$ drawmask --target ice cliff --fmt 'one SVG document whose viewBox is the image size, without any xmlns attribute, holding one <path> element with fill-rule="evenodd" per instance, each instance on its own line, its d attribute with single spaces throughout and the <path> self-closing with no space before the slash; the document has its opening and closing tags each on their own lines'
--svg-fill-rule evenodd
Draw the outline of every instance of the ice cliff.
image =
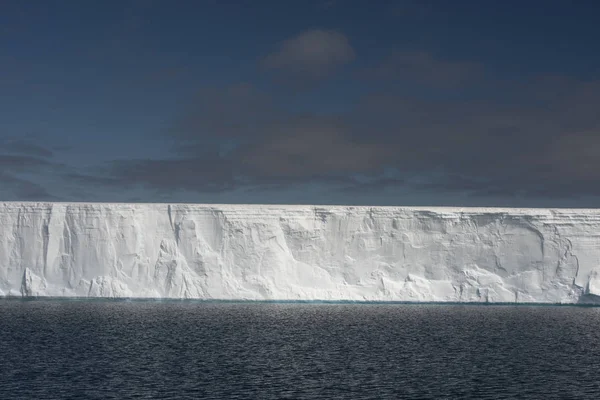
<svg viewBox="0 0 600 400">
<path fill-rule="evenodd" d="M 365 207 L 329 206 L 39 203 L 7 203 L 0 203 L 0 296 L 131 297 L 224 299 L 495 302 L 521 302 L 572 303 L 600 299 L 600 210 Z"/>
</svg>

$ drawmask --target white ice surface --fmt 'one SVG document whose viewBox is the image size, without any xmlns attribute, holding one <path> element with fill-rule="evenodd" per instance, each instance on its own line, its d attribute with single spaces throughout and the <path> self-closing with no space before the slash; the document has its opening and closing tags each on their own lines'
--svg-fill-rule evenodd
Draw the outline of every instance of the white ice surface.
<svg viewBox="0 0 600 400">
<path fill-rule="evenodd" d="M 228 299 L 495 302 L 524 302 L 569 303 L 600 300 L 600 210 L 381 207 L 319 206 L 55 203 L 7 203 L 0 203 L 0 296 L 130 297 Z"/>
</svg>

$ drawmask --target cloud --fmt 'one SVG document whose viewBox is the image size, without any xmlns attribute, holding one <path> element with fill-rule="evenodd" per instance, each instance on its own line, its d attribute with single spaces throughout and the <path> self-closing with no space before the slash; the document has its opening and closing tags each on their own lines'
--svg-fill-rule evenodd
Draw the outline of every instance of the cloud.
<svg viewBox="0 0 600 400">
<path fill-rule="evenodd" d="M 356 55 L 346 36 L 339 32 L 331 30 L 313 29 L 301 33 L 282 42 L 276 51 L 266 56 L 262 61 L 262 65 L 265 69 L 277 72 L 282 76 L 289 79 L 298 79 L 312 81 L 318 80 L 326 77 L 332 73 L 338 68 L 354 60 Z"/>
<path fill-rule="evenodd" d="M 49 149 L 27 140 L 19 139 L 11 139 L 7 140 L 0 144 L 0 148 L 6 152 L 13 154 L 17 154 L 26 155 L 34 157 L 38 157 L 49 158 L 53 156 L 53 151 Z"/>
<path fill-rule="evenodd" d="M 480 81 L 483 74 L 483 69 L 479 64 L 471 62 L 456 61 L 452 61 L 441 59 L 428 52 L 420 51 L 415 52 L 394 50 L 383 62 L 376 66 L 370 68 L 364 73 L 367 77 L 381 80 L 388 83 L 396 81 L 413 82 L 415 81 L 422 85 L 446 88 L 455 88 L 470 83 Z"/>
<path fill-rule="evenodd" d="M 411 97 L 391 86 L 364 96 L 349 113 L 321 115 L 293 112 L 267 94 L 250 85 L 239 85 L 221 89 L 203 89 L 190 107 L 169 132 L 177 156 L 169 159 L 119 160 L 83 179 L 103 187 L 126 189 L 137 185 L 159 193 L 225 193 L 241 189 L 257 188 L 273 201 L 274 193 L 305 184 L 322 184 L 346 196 L 350 193 L 368 193 L 375 197 L 384 191 L 411 190 L 436 196 L 440 203 L 451 193 L 466 194 L 478 199 L 495 198 L 550 199 L 569 199 L 585 196 L 600 196 L 600 119 L 593 105 L 600 102 L 599 82 L 544 78 L 535 81 L 504 83 L 493 98 L 467 98 L 461 101 L 444 98 L 427 99 Z"/>
<path fill-rule="evenodd" d="M 245 146 L 241 146 L 233 155 L 238 158 L 237 162 L 248 172 L 257 177 L 274 177 L 279 176 L 294 178 L 335 175 L 363 172 L 371 172 L 381 166 L 385 162 L 390 160 L 392 152 L 376 143 L 360 143 L 355 141 L 347 134 L 348 130 L 339 120 L 313 116 L 307 116 L 298 118 L 290 117 L 285 119 L 278 125 L 271 125 L 262 138 Z"/>
<path fill-rule="evenodd" d="M 130 160 L 123 160 L 113 161 L 107 166 L 84 173 L 72 173 L 64 176 L 69 180 L 85 185 L 93 185 L 118 189 L 127 189 L 138 185 L 144 188 L 158 192 L 171 192 L 180 190 L 194 192 L 220 192 L 234 187 L 234 181 L 230 165 L 223 160 L 216 157 L 198 157 L 194 158 L 162 159 Z"/>
<path fill-rule="evenodd" d="M 502 101 L 465 100 L 461 102 L 440 100 L 436 101 L 411 99 L 395 93 L 373 95 L 366 99 L 355 114 L 356 124 L 351 124 L 364 133 L 368 129 L 371 140 L 394 149 L 397 158 L 394 166 L 405 173 L 425 177 L 429 189 L 445 191 L 451 190 L 511 195 L 567 197 L 589 195 L 600 196 L 600 189 L 595 183 L 600 177 L 600 118 L 592 105 L 600 101 L 599 82 L 574 80 L 555 86 L 563 95 L 556 96 L 550 85 L 556 85 L 545 78 L 535 82 L 507 84 L 504 92 L 498 94 Z"/>
<path fill-rule="evenodd" d="M 193 192 L 208 192 L 230 190 L 244 186 L 279 185 L 285 186 L 312 181 L 331 182 L 338 180 L 350 183 L 347 174 L 369 171 L 374 173 L 384 160 L 390 160 L 393 155 L 391 151 L 376 144 L 364 144 L 352 137 L 348 128 L 340 118 L 331 116 L 326 117 L 309 114 L 298 114 L 284 110 L 263 93 L 248 85 L 237 85 L 222 90 L 206 89 L 202 90 L 190 108 L 169 132 L 177 155 L 171 159 L 118 160 L 88 173 L 67 174 L 66 178 L 85 183 L 108 187 L 129 187 L 139 185 L 149 189 L 167 191 L 181 190 Z"/>
<path fill-rule="evenodd" d="M 48 176 L 54 173 L 62 173 L 66 166 L 51 159 L 54 152 L 30 140 L 10 138 L 9 139 L 0 140 L 0 191 L 4 200 L 51 200 L 56 198 L 48 192 L 41 182 L 45 181 Z"/>
<path fill-rule="evenodd" d="M 52 159 L 54 155 L 53 151 L 36 143 L 29 140 L 21 139 L 7 139 L 0 142 L 0 170 L 7 172 L 25 172 L 32 173 L 55 172 L 61 172 L 67 167 L 63 164 Z"/>
<path fill-rule="evenodd" d="M 40 185 L 25 179 L 23 179 L 5 172 L 0 172 L 0 186 L 2 189 L 2 200 L 55 200 L 56 198 L 49 193 L 45 188 Z"/>
<path fill-rule="evenodd" d="M 25 155 L 0 154 L 0 167 L 4 170 L 20 171 L 31 170 L 37 169 L 41 167 L 49 167 L 53 165 L 52 163 L 44 159 L 39 158 Z"/>
<path fill-rule="evenodd" d="M 152 189 L 169 190 L 181 189 L 204 192 L 225 190 L 233 186 L 233 177 L 230 164 L 217 157 L 199 157 L 190 158 L 159 160 L 144 160 L 122 161 L 114 163 L 110 174 L 125 186 L 137 183 L 141 183 Z"/>
<path fill-rule="evenodd" d="M 546 171 L 564 179 L 570 179 L 588 182 L 591 184 L 600 179 L 600 126 L 597 130 L 585 132 L 574 132 L 557 138 L 547 145 L 546 157 L 531 160 L 531 164 L 537 167 L 539 171 Z"/>
<path fill-rule="evenodd" d="M 177 141 L 178 150 L 184 153 L 196 154 L 205 150 L 216 139 L 220 140 L 234 138 L 251 138 L 262 135 L 268 125 L 275 123 L 282 114 L 278 107 L 267 94 L 257 90 L 254 86 L 247 84 L 238 84 L 225 87 L 204 87 L 199 90 L 195 97 L 176 119 L 172 128 L 166 133 Z M 202 149 L 197 148 L 199 143 Z"/>
</svg>

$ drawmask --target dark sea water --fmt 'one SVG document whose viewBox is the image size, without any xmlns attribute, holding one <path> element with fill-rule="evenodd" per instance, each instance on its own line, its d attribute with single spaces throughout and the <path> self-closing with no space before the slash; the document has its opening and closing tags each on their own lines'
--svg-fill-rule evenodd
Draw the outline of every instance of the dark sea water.
<svg viewBox="0 0 600 400">
<path fill-rule="evenodd" d="M 430 399 L 596 399 L 600 398 L 600 308 L 562 307 L 367 304 L 310 304 L 74 301 L 32 301 L 0 300 L 0 399 L 382 399 L 387 398 Z"/>
</svg>

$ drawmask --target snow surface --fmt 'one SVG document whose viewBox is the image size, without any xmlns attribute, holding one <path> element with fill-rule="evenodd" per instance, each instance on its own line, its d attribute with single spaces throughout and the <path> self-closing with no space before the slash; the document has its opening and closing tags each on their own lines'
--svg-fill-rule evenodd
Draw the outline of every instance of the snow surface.
<svg viewBox="0 0 600 400">
<path fill-rule="evenodd" d="M 131 297 L 168 298 L 232 299 L 481 302 L 534 302 L 557 303 L 596 302 L 600 297 L 600 210 L 325 206 L 58 203 L 24 203 L 0 202 L 0 296 Z"/>
</svg>

